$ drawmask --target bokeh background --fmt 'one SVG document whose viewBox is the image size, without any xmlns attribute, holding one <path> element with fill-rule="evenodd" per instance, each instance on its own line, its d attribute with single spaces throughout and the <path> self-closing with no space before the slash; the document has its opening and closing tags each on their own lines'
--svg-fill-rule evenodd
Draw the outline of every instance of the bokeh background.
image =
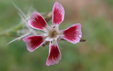
<svg viewBox="0 0 113 71">
<path fill-rule="evenodd" d="M 66 41 L 59 42 L 59 46 L 62 54 L 62 58 L 59 63 L 52 66 L 47 66 L 45 65 L 47 57 L 48 57 L 48 50 L 49 50 L 48 46 L 39 48 L 33 52 L 31 53 L 27 51 L 25 44 L 22 40 L 13 42 L 7 46 L 5 45 L 10 41 L 17 37 L 1 36 L 0 37 L 0 71 L 113 71 L 113 0 L 0 0 L 0 33 L 13 27 L 19 24 L 19 23 L 21 19 L 18 14 L 18 10 L 13 6 L 12 2 L 13 2 L 25 13 L 27 13 L 28 10 L 30 6 L 31 6 L 37 10 L 39 12 L 44 12 L 42 13 L 50 12 L 55 1 L 57 1 L 63 5 L 66 13 L 65 15 L 65 19 L 61 25 L 60 24 L 60 29 L 65 29 L 75 23 L 81 23 L 82 25 L 82 30 L 83 36 L 82 38 L 86 39 L 86 42 L 81 42 L 77 44 L 72 44 Z"/>
</svg>

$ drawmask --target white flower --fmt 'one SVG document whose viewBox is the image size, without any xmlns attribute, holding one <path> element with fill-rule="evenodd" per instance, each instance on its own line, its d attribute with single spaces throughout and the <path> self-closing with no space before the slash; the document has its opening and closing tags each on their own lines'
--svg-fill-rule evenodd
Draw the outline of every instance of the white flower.
<svg viewBox="0 0 113 71">
<path fill-rule="evenodd" d="M 50 41 L 49 50 L 49 55 L 47 60 L 46 63 L 47 66 L 52 65 L 53 65 L 59 62 L 60 59 L 61 61 L 61 53 L 57 43 L 58 38 L 62 38 L 74 44 L 78 43 L 79 42 L 81 37 L 82 37 L 81 26 L 81 24 L 77 23 L 79 24 L 75 24 L 70 27 L 67 29 L 60 31 L 59 32 L 59 27 L 60 23 L 64 20 L 64 16 L 65 12 L 63 6 L 57 2 L 56 1 L 53 7 L 52 16 L 52 23 L 51 27 L 49 26 L 41 15 L 41 14 L 37 12 L 33 12 L 28 21 L 28 25 L 35 29 L 44 31 L 45 33 L 42 35 L 35 35 L 29 36 L 24 38 L 23 40 L 26 44 L 28 51 L 32 52 L 40 46 L 46 41 Z"/>
</svg>

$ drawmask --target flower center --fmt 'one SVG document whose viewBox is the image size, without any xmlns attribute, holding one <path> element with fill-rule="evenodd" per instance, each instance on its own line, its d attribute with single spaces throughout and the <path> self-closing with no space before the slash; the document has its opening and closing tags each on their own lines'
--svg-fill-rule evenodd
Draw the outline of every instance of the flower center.
<svg viewBox="0 0 113 71">
<path fill-rule="evenodd" d="M 51 38 L 55 38 L 57 35 L 57 31 L 53 29 L 54 30 L 49 31 L 49 37 Z"/>
</svg>

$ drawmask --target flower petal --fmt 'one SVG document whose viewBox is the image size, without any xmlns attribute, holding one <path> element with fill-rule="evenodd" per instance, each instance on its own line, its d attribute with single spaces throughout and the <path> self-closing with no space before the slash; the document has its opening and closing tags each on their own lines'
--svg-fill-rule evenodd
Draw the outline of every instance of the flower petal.
<svg viewBox="0 0 113 71">
<path fill-rule="evenodd" d="M 54 41 L 50 43 L 49 54 L 48 58 L 46 62 L 46 64 L 47 66 L 56 64 L 60 61 L 58 60 L 61 60 L 61 53 L 57 43 L 57 41 Z"/>
<path fill-rule="evenodd" d="M 81 24 L 75 24 L 73 25 L 67 29 L 63 31 L 63 38 L 68 41 L 74 44 L 78 43 L 80 40 L 82 36 L 81 28 Z"/>
<path fill-rule="evenodd" d="M 62 5 L 57 2 L 56 1 L 53 7 L 52 18 L 52 24 L 56 24 L 59 25 L 64 19 L 65 10 L 64 9 Z"/>
<path fill-rule="evenodd" d="M 41 36 L 27 36 L 29 37 L 25 37 L 23 40 L 26 44 L 28 51 L 32 52 L 44 43 L 44 38 Z"/>
<path fill-rule="evenodd" d="M 28 19 L 28 23 L 32 28 L 42 30 L 47 26 L 47 24 L 43 17 L 41 16 L 42 15 L 37 12 L 33 12 L 29 20 Z"/>
</svg>

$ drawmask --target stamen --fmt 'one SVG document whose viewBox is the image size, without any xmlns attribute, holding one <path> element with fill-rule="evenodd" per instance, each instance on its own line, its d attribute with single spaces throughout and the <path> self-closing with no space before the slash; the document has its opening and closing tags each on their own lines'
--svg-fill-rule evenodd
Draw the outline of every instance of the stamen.
<svg viewBox="0 0 113 71">
<path fill-rule="evenodd" d="M 51 42 L 52 44 L 52 41 Z"/>
<path fill-rule="evenodd" d="M 52 27 L 55 28 L 55 26 Z"/>
<path fill-rule="evenodd" d="M 57 32 L 54 30 L 53 30 L 49 32 L 49 36 L 52 38 L 56 37 L 57 36 Z"/>
</svg>

